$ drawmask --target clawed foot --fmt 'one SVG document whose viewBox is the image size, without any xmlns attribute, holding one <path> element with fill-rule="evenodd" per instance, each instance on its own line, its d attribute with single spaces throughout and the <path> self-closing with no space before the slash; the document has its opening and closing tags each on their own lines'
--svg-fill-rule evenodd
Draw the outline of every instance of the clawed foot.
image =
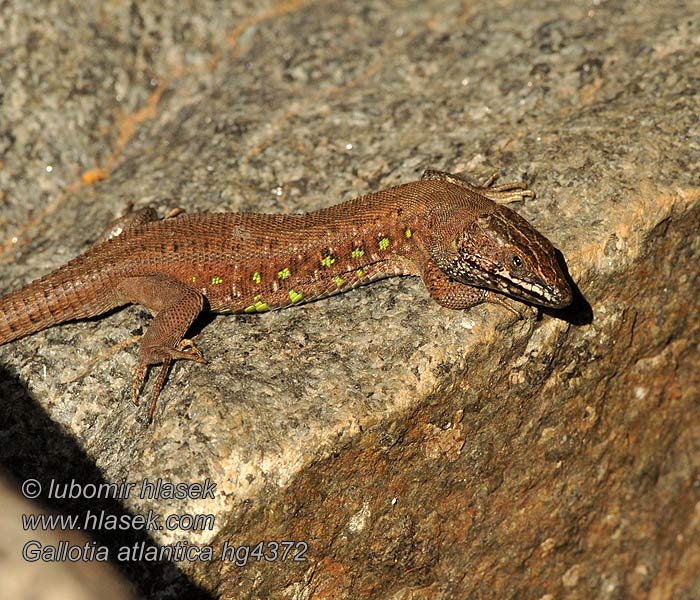
<svg viewBox="0 0 700 600">
<path fill-rule="evenodd" d="M 169 351 L 171 359 L 182 359 L 189 360 L 200 363 L 206 363 L 206 360 L 203 355 L 194 344 L 193 340 L 189 339 L 183 339 L 177 344 L 176 348 Z"/>
<path fill-rule="evenodd" d="M 525 318 L 523 314 L 504 299 L 499 297 L 498 299 L 490 300 L 490 302 L 494 303 L 506 309 L 515 315 L 521 320 Z"/>
<path fill-rule="evenodd" d="M 189 360 L 204 364 L 206 360 L 201 352 L 197 348 L 191 339 L 183 339 L 173 348 L 149 348 L 146 354 L 149 358 L 145 361 L 142 353 L 142 359 L 134 375 L 131 394 L 133 403 L 138 406 L 138 397 L 141 386 L 145 379 L 149 366 L 155 364 L 162 363 L 155 385 L 147 417 L 148 425 L 152 422 L 158 399 L 165 382 L 169 368 L 174 360 L 180 359 Z"/>
<path fill-rule="evenodd" d="M 462 174 L 456 174 L 430 169 L 423 173 L 422 180 L 439 180 L 448 182 L 463 187 L 483 195 L 495 202 L 500 203 L 508 203 L 522 201 L 528 198 L 534 198 L 535 194 L 532 190 L 528 189 L 524 182 L 512 182 L 493 186 L 493 184 L 498 177 L 498 173 L 494 173 L 490 176 L 479 186 L 474 185 L 462 176 Z"/>
<path fill-rule="evenodd" d="M 494 173 L 486 179 L 481 186 L 480 192 L 487 197 L 497 203 L 508 203 L 521 201 L 535 197 L 534 192 L 528 188 L 524 182 L 511 182 L 493 186 L 493 184 L 500 174 Z"/>
<path fill-rule="evenodd" d="M 520 319 L 525 319 L 525 314 L 513 306 L 512 305 L 509 298 L 495 292 L 489 291 L 484 301 L 491 303 L 496 304 L 506 309 L 515 315 Z"/>
</svg>

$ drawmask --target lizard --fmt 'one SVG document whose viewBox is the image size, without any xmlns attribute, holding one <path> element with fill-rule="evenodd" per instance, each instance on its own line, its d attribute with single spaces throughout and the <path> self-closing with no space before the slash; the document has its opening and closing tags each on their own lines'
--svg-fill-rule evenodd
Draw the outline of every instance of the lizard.
<svg viewBox="0 0 700 600">
<path fill-rule="evenodd" d="M 505 204 L 535 195 L 521 182 L 492 186 L 495 176 L 478 186 L 461 176 L 430 169 L 418 180 L 368 194 L 307 214 L 208 213 L 184 214 L 159 219 L 150 207 L 124 216 L 102 239 L 62 267 L 0 298 L 0 346 L 65 321 L 94 317 L 127 304 L 140 304 L 155 314 L 141 341 L 138 364 L 130 393 L 135 404 L 150 366 L 161 364 L 146 420 L 150 424 L 171 363 L 179 358 L 204 363 L 204 356 L 186 334 L 194 320 L 205 308 L 216 313 L 258 313 L 294 306 L 346 291 L 383 278 L 406 275 L 420 276 L 435 302 L 451 309 L 464 310 L 483 302 L 498 303 L 520 314 L 503 300 L 507 297 L 544 307 L 563 308 L 572 302 L 572 291 L 557 260 L 553 244 Z"/>
</svg>

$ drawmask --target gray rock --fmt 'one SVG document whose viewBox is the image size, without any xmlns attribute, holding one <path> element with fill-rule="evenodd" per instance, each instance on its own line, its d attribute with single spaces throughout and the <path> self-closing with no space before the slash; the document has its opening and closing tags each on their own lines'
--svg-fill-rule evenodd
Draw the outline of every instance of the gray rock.
<svg viewBox="0 0 700 600">
<path fill-rule="evenodd" d="M 175 365 L 151 427 L 143 425 L 146 408 L 129 403 L 130 382 L 137 355 L 136 337 L 149 320 L 137 306 L 88 322 L 66 324 L 0 348 L 3 464 L 16 478 L 142 483 L 142 479 L 217 483 L 215 499 L 123 499 L 128 514 L 214 514 L 213 529 L 152 532 L 151 542 L 221 547 L 290 540 L 308 543 L 307 562 L 249 560 L 244 569 L 233 560 L 178 563 L 187 580 L 161 561 L 127 562 L 121 569 L 145 597 L 210 592 L 217 597 L 457 598 L 478 595 L 501 597 L 695 597 L 700 588 L 697 505 L 700 458 L 698 341 L 700 128 L 698 124 L 699 3 L 472 3 L 431 1 L 392 3 L 197 3 L 196 8 L 173 3 L 19 6 L 0 18 L 0 244 L 0 289 L 7 292 L 78 255 L 129 202 L 166 209 L 278 212 L 308 211 L 418 177 L 425 167 L 468 172 L 477 180 L 499 170 L 503 180 L 526 179 L 539 197 L 516 208 L 560 248 L 583 297 L 572 310 L 519 320 L 495 305 L 455 313 L 433 303 L 417 279 L 394 279 L 299 308 L 253 317 L 222 316 L 200 322 L 196 341 L 210 363 Z M 88 499 L 73 510 L 89 510 Z"/>
</svg>

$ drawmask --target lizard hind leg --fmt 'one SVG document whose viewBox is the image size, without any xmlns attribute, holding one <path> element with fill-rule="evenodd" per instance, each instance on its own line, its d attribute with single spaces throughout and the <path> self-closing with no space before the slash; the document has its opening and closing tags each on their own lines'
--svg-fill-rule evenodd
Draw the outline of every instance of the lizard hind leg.
<svg viewBox="0 0 700 600">
<path fill-rule="evenodd" d="M 149 222 L 158 220 L 157 212 L 153 208 L 149 207 L 134 211 L 132 203 L 129 203 L 125 214 L 111 221 L 96 241 L 96 243 L 102 242 L 116 237 L 120 235 L 124 232 Z"/>
<path fill-rule="evenodd" d="M 158 377 L 156 381 L 147 416 L 147 422 L 149 425 L 152 421 L 158 399 L 173 361 L 179 359 L 191 360 L 200 363 L 205 363 L 206 361 L 202 353 L 197 349 L 192 340 L 186 339 L 182 339 L 174 349 L 165 349 L 168 355 L 162 361 L 162 365 Z M 138 399 L 133 397 L 133 389 L 132 391 L 132 398 L 136 404 Z M 140 372 L 142 367 L 138 367 Z"/>
<path fill-rule="evenodd" d="M 95 243 L 103 242 L 116 237 L 127 231 L 131 230 L 150 222 L 161 220 L 158 215 L 157 211 L 151 207 L 134 210 L 132 201 L 130 202 L 124 214 L 110 222 L 106 228 L 98 238 Z M 185 210 L 177 207 L 171 209 L 163 218 L 163 220 L 171 219 L 183 213 Z"/>
<path fill-rule="evenodd" d="M 158 398 L 163 387 L 170 367 L 175 360 L 184 359 L 201 363 L 205 362 L 204 357 L 191 340 L 183 338 L 186 332 L 203 307 L 204 299 L 201 293 L 177 280 L 161 275 L 127 278 L 119 284 L 120 291 L 132 302 L 143 305 L 156 313 L 141 342 L 139 362 L 132 386 L 132 399 L 136 404 L 141 385 L 145 379 L 149 366 L 158 364 L 162 365 L 155 385 L 148 414 L 148 423 L 152 420 Z"/>
</svg>

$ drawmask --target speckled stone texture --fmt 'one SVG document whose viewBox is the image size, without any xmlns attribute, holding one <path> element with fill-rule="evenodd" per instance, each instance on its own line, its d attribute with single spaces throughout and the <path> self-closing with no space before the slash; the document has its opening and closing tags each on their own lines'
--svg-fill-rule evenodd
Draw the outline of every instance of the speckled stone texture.
<svg viewBox="0 0 700 600">
<path fill-rule="evenodd" d="M 495 305 L 455 313 L 433 303 L 417 279 L 393 279 L 306 306 L 262 316 L 200 318 L 192 331 L 209 364 L 176 364 L 150 429 L 144 426 L 145 407 L 129 403 L 130 382 L 148 313 L 135 306 L 92 321 L 63 325 L 0 348 L 0 465 L 13 481 L 138 482 L 159 477 L 176 482 L 216 481 L 216 498 L 46 501 L 47 508 L 80 514 L 98 507 L 115 514 L 215 514 L 215 526 L 205 531 L 97 532 L 93 537 L 110 548 L 137 543 L 243 545 L 271 539 L 308 542 L 307 562 L 224 561 L 134 562 L 116 565 L 137 596 L 205 598 L 700 598 L 700 293 L 700 78 L 700 3 L 606 2 L 289 2 L 115 3 L 16 3 L 0 10 L 0 289 L 11 290 L 82 252 L 129 202 L 167 209 L 276 212 L 304 212 L 418 177 L 426 167 L 469 172 L 477 181 L 498 170 L 504 181 L 526 179 L 539 197 L 516 208 L 560 248 L 582 296 L 571 310 L 519 319 Z M 32 592 L 47 592 L 38 578 Z M 7 550 L 19 552 L 21 536 Z"/>
</svg>

